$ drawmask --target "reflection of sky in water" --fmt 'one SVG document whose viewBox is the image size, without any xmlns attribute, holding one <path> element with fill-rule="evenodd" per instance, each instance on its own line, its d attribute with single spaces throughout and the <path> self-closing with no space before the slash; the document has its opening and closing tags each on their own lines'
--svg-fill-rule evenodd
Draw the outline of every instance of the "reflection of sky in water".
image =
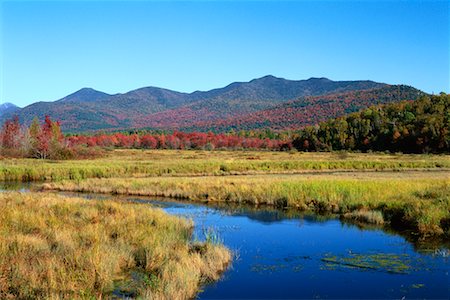
<svg viewBox="0 0 450 300">
<path fill-rule="evenodd" d="M 164 202 L 155 202 L 156 206 L 163 208 L 168 213 L 193 219 L 196 226 L 195 235 L 202 240 L 204 228 L 214 228 L 225 244 L 236 252 L 236 257 L 232 267 L 219 282 L 205 287 L 199 298 L 367 298 L 447 298 L 449 290 L 449 258 L 445 256 L 445 249 L 438 256 L 426 255 L 415 252 L 412 246 L 401 237 L 387 234 L 380 230 L 362 230 L 354 226 L 342 224 L 339 220 L 331 220 L 319 221 L 312 217 L 287 219 L 280 211 L 241 209 L 236 213 L 229 209 L 216 209 L 202 205 Z M 351 266 L 326 264 L 322 259 L 329 256 L 350 257 L 365 255 L 370 258 L 382 253 L 382 260 L 391 257 L 396 266 L 399 262 L 407 268 L 405 274 L 392 274 L 390 267 L 371 269 Z"/>
<path fill-rule="evenodd" d="M 236 253 L 232 266 L 218 283 L 214 283 L 205 287 L 199 298 L 335 298 L 436 298 L 447 299 L 449 295 L 449 274 L 450 260 L 448 250 L 437 251 L 437 255 L 416 253 L 413 247 L 400 236 L 390 235 L 380 230 L 361 230 L 355 226 L 342 224 L 339 220 L 318 218 L 311 216 L 288 217 L 284 212 L 275 210 L 243 208 L 217 208 L 196 204 L 173 201 L 160 201 L 152 200 L 152 205 L 159 207 L 171 214 L 193 219 L 195 226 L 194 238 L 204 240 L 204 229 L 213 228 L 225 245 Z M 325 263 L 322 259 L 336 257 L 340 261 L 353 257 L 372 257 L 382 253 L 382 257 L 394 257 L 407 267 L 406 274 L 389 273 L 389 268 L 370 269 L 352 266 Z M 109 195 L 99 195 L 77 194 L 89 199 L 111 199 Z M 129 197 L 132 201 L 148 203 L 145 198 Z"/>
</svg>

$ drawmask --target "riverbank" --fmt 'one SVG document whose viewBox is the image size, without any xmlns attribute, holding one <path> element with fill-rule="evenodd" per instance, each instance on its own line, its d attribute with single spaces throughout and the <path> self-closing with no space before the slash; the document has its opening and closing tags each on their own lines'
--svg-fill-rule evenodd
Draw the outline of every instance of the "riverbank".
<svg viewBox="0 0 450 300">
<path fill-rule="evenodd" d="M 323 213 L 330 212 L 342 217 L 366 223 L 381 224 L 388 223 L 395 227 L 412 230 L 422 237 L 437 236 L 450 236 L 450 179 L 447 172 L 433 172 L 378 172 L 372 173 L 360 172 L 328 174 L 244 176 L 194 177 L 112 178 L 54 182 L 44 184 L 42 189 L 49 190 L 147 196 L 161 196 L 195 201 L 248 203 L 256 205 L 269 205 L 281 208 L 294 208 L 304 211 Z"/>
<path fill-rule="evenodd" d="M 211 241 L 203 243 L 191 241 L 192 222 L 169 215 L 160 210 L 142 204 L 107 201 L 88 201 L 78 198 L 69 198 L 47 193 L 25 193 L 8 192 L 0 194 L 0 298 L 101 298 L 116 295 L 141 296 L 154 299 L 188 299 L 194 297 L 202 283 L 218 279 L 221 273 L 231 261 L 231 253 L 224 247 Z"/>
<path fill-rule="evenodd" d="M 183 150 L 115 150 L 109 152 L 106 157 L 93 159 L 56 161 L 31 159 L 0 159 L 0 181 L 19 181 L 23 182 L 36 181 L 80 180 L 90 178 L 139 177 L 145 177 L 160 176 L 164 177 L 191 176 L 255 175 L 260 174 L 292 174 L 310 172 L 326 172 L 340 170 L 352 171 L 409 170 L 413 169 L 426 170 L 445 170 L 450 172 L 450 157 L 446 155 L 417 155 L 374 153 L 350 153 L 342 152 L 320 153 L 255 151 L 205 151 Z"/>
</svg>

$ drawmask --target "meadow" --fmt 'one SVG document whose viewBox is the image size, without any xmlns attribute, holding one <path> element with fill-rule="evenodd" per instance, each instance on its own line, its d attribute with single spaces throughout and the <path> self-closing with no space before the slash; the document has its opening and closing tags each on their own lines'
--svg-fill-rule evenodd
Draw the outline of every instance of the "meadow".
<svg viewBox="0 0 450 300">
<path fill-rule="evenodd" d="M 217 280 L 232 258 L 230 251 L 213 239 L 203 243 L 192 241 L 193 222 L 168 215 L 148 205 L 114 201 L 87 200 L 57 195 L 54 191 L 91 192 L 107 194 L 168 197 L 189 201 L 230 205 L 246 203 L 255 207 L 268 206 L 278 209 L 289 209 L 338 217 L 348 221 L 402 231 L 407 230 L 423 240 L 434 238 L 449 240 L 450 231 L 450 157 L 446 155 L 408 155 L 404 154 L 332 152 L 324 153 L 249 151 L 142 150 L 112 150 L 104 157 L 82 160 L 0 159 L 0 180 L 7 182 L 35 182 L 30 193 L 0 193 L 0 298 L 97 298 L 115 295 L 128 295 L 156 299 L 184 299 L 194 297 L 204 282 Z"/>
<path fill-rule="evenodd" d="M 125 296 L 138 297 L 149 299 L 188 299 L 194 297 L 202 283 L 213 280 L 217 280 L 231 260 L 231 254 L 226 248 L 212 241 L 200 242 L 191 241 L 193 222 L 169 215 L 148 205 L 113 201 L 88 201 L 78 198 L 69 198 L 47 193 L 22 193 L 10 192 L 0 194 L 0 299 L 74 299 L 96 299 Z"/>
<path fill-rule="evenodd" d="M 19 159 L 4 158 L 0 160 L 0 181 L 56 181 L 65 179 L 78 180 L 90 178 L 137 177 L 170 176 L 211 176 L 234 175 L 273 174 L 291 174 L 309 172 L 324 172 L 340 170 L 352 171 L 357 170 L 373 171 L 382 170 L 439 169 L 450 169 L 450 158 L 446 155 L 416 155 L 376 153 L 372 154 L 360 153 L 334 152 L 323 153 L 258 151 L 213 151 L 179 150 L 114 150 L 107 153 L 105 157 L 82 160 L 53 160 Z"/>
</svg>

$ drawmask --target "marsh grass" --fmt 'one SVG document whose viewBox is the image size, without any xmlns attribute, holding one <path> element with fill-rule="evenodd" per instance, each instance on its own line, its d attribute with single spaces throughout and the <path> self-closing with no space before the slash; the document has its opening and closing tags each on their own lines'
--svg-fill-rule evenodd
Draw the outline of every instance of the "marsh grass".
<svg viewBox="0 0 450 300">
<path fill-rule="evenodd" d="M 228 175 L 291 173 L 300 173 L 310 171 L 319 172 L 341 170 L 392 170 L 415 169 L 443 169 L 450 168 L 450 159 L 448 155 L 410 155 L 388 154 L 338 153 L 303 153 L 247 151 L 210 151 L 164 150 L 116 150 L 110 152 L 106 157 L 93 159 L 58 161 L 27 159 L 0 159 L 0 181 L 56 181 L 65 179 L 78 180 L 89 178 L 171 176 L 200 176 L 211 175 L 215 176 Z"/>
<path fill-rule="evenodd" d="M 387 222 L 391 225 L 413 230 L 423 236 L 432 235 L 448 235 L 450 230 L 448 221 L 450 217 L 450 179 L 444 173 L 434 179 L 426 178 L 427 174 L 420 177 L 391 174 L 386 177 L 377 177 L 371 178 L 370 174 L 359 177 L 318 175 L 314 176 L 297 175 L 283 176 L 256 176 L 176 178 L 144 178 L 122 179 L 118 178 L 106 179 L 89 179 L 78 182 L 67 181 L 44 184 L 44 189 L 66 191 L 137 195 L 144 196 L 159 196 L 198 201 L 248 203 L 256 205 L 268 205 L 284 208 L 293 207 L 301 210 L 323 213 L 333 213 L 359 221 L 380 224 Z"/>
<path fill-rule="evenodd" d="M 230 252 L 220 244 L 191 242 L 192 222 L 168 215 L 161 210 L 152 208 L 147 205 L 109 201 L 88 201 L 77 198 L 68 198 L 46 193 L 0 193 L 0 299 L 75 298 L 89 299 L 108 298 L 112 293 L 156 299 L 188 299 L 194 296 L 203 282 L 217 279 L 231 259 Z"/>
</svg>

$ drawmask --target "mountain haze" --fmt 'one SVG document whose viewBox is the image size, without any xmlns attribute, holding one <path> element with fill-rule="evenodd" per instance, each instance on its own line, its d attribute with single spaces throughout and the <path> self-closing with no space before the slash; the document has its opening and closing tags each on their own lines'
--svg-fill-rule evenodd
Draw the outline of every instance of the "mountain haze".
<svg viewBox="0 0 450 300">
<path fill-rule="evenodd" d="M 371 81 L 333 81 L 326 78 L 312 78 L 305 80 L 288 80 L 269 75 L 246 82 L 234 82 L 224 87 L 207 91 L 196 91 L 192 93 L 184 93 L 156 87 L 144 87 L 121 94 L 112 95 L 89 88 L 85 88 L 54 102 L 37 102 L 14 112 L 23 121 L 28 124 L 36 116 L 42 120 L 46 114 L 53 119 L 61 121 L 62 128 L 67 132 L 76 132 L 94 130 L 106 130 L 140 128 L 167 129 L 198 128 L 204 130 L 211 128 L 229 128 L 228 124 L 234 120 L 247 119 L 253 114 L 264 116 L 263 112 L 278 111 L 286 104 L 291 101 L 304 101 L 312 97 L 350 93 L 346 100 L 346 105 L 355 109 L 378 103 L 385 103 L 373 99 L 353 105 L 351 96 L 353 92 L 380 89 L 380 96 L 385 98 L 384 102 L 397 101 L 395 89 L 381 90 L 392 86 Z M 403 88 L 416 95 L 420 92 L 407 86 Z M 1 118 L 11 117 L 13 113 L 5 113 Z M 270 120 L 265 120 L 264 126 L 271 127 Z M 347 107 L 340 110 L 344 112 L 353 111 Z M 356 95 L 354 101 L 359 101 Z M 304 120 L 298 124 L 305 124 Z"/>
</svg>

